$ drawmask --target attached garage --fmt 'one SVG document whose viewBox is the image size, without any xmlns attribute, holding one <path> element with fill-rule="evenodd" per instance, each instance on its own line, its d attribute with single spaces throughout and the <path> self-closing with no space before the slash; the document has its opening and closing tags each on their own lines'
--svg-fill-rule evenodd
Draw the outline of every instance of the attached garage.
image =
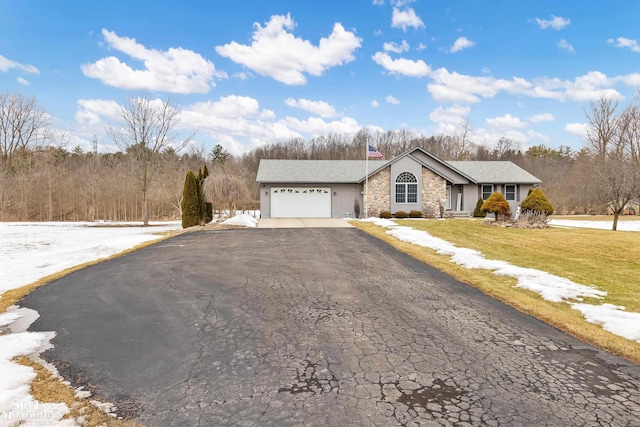
<svg viewBox="0 0 640 427">
<path fill-rule="evenodd" d="M 336 161 L 326 160 L 291 160 L 261 159 L 256 180 L 260 188 L 260 218 L 338 218 L 353 217 L 354 205 L 363 206 L 362 179 L 365 174 L 365 161 L 349 160 Z M 370 161 L 369 163 L 373 169 L 379 161 Z"/>
<path fill-rule="evenodd" d="M 271 217 L 276 218 L 331 218 L 331 187 L 271 187 Z"/>
</svg>

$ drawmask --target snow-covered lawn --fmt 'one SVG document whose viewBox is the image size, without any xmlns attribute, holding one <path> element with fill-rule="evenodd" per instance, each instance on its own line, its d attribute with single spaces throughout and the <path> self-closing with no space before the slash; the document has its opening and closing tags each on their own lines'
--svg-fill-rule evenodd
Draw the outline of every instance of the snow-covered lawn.
<svg viewBox="0 0 640 427">
<path fill-rule="evenodd" d="M 550 274 L 539 270 L 519 267 L 504 261 L 486 259 L 481 252 L 471 249 L 458 247 L 444 240 L 435 237 L 424 231 L 397 225 L 394 221 L 377 218 L 371 218 L 364 220 L 388 229 L 387 233 L 402 241 L 429 248 L 434 250 L 438 253 L 451 256 L 451 261 L 466 268 L 493 270 L 496 275 L 510 276 L 517 280 L 517 286 L 537 293 L 546 300 L 554 302 L 566 302 L 573 308 L 581 312 L 587 321 L 601 326 L 606 330 L 622 337 L 640 342 L 640 313 L 626 312 L 624 308 L 605 303 L 598 305 L 582 303 L 584 297 L 604 299 L 607 293 L 590 286 L 576 283 L 568 279 Z M 591 225 L 592 222 L 584 221 L 585 225 Z"/>
<path fill-rule="evenodd" d="M 595 220 L 577 220 L 555 219 L 551 219 L 548 225 L 559 227 L 589 228 L 608 230 L 612 230 L 613 219 L 605 221 Z M 617 225 L 617 231 L 640 231 L 640 220 L 620 220 Z"/>
<path fill-rule="evenodd" d="M 0 223 L 0 296 L 8 290 L 28 285 L 42 278 L 74 266 L 107 257 L 159 237 L 156 233 L 179 229 L 180 222 L 152 223 L 152 228 L 113 223 Z M 38 316 L 36 311 L 13 307 L 5 313 L 0 313 L 0 328 L 5 328 L 5 334 L 0 336 L 0 426 L 28 425 L 55 426 L 76 426 L 74 421 L 61 418 L 69 411 L 64 403 L 41 403 L 34 400 L 30 393 L 30 384 L 36 373 L 30 368 L 10 361 L 18 355 L 37 355 L 51 346 L 50 340 L 55 336 L 54 332 L 41 333 L 27 332 L 27 328 Z"/>
</svg>

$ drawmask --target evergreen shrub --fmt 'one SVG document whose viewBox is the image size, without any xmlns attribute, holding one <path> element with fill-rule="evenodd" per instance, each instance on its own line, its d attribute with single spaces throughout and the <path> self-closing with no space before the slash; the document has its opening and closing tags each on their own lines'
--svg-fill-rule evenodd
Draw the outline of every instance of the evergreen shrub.
<svg viewBox="0 0 640 427">
<path fill-rule="evenodd" d="M 408 218 L 409 216 L 409 214 L 407 212 L 403 211 L 398 211 L 394 214 L 395 218 L 401 219 Z"/>
<path fill-rule="evenodd" d="M 379 213 L 379 217 L 385 219 L 391 219 L 392 217 L 392 216 L 391 212 L 387 211 L 382 211 Z"/>
<path fill-rule="evenodd" d="M 504 199 L 503 195 L 499 192 L 493 192 L 489 197 L 484 203 L 481 210 L 486 213 L 495 213 L 495 221 L 505 220 L 510 213 L 510 207 L 508 202 Z"/>
<path fill-rule="evenodd" d="M 182 216 L 182 227 L 185 228 L 195 226 L 200 224 L 201 212 L 201 206 L 198 191 L 199 185 L 195 175 L 190 169 L 186 174 L 181 204 Z"/>
<path fill-rule="evenodd" d="M 484 203 L 484 201 L 480 198 L 479 198 L 476 204 L 475 208 L 473 212 L 473 216 L 477 218 L 485 218 L 487 214 L 485 213 L 487 212 L 482 211 L 482 207 Z"/>
<path fill-rule="evenodd" d="M 422 218 L 422 212 L 421 212 L 417 210 L 413 210 L 408 213 L 409 218 Z"/>
<path fill-rule="evenodd" d="M 540 188 L 535 188 L 529 194 L 521 203 L 520 208 L 522 212 L 529 212 L 527 211 L 544 213 L 547 215 L 553 214 L 554 210 L 551 204 L 546 197 L 543 192 Z"/>
</svg>

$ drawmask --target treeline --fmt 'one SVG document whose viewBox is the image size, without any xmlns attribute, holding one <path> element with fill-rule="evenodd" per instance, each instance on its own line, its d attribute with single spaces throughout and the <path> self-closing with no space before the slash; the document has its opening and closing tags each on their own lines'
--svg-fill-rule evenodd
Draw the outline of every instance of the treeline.
<svg viewBox="0 0 640 427">
<path fill-rule="evenodd" d="M 216 209 L 256 209 L 258 205 L 258 188 L 255 180 L 260 158 L 333 160 L 344 159 L 364 159 L 366 144 L 370 143 L 389 159 L 414 147 L 420 147 L 445 160 L 511 160 L 542 180 L 545 192 L 559 213 L 603 212 L 604 207 L 592 201 L 582 187 L 588 173 L 586 162 L 582 164 L 583 153 L 573 151 L 566 147 L 555 148 L 536 146 L 523 151 L 515 141 L 503 139 L 492 149 L 461 142 L 454 136 L 438 135 L 427 137 L 402 130 L 373 135 L 363 130 L 355 136 L 341 135 L 328 135 L 307 140 L 295 139 L 290 141 L 265 145 L 241 156 L 231 156 L 219 145 L 208 153 L 194 151 L 181 155 L 169 148 L 156 155 L 152 172 L 154 176 L 148 193 L 149 217 L 154 220 L 179 219 L 184 181 L 187 170 L 196 171 L 206 165 L 211 172 L 205 184 L 205 193 Z M 0 173 L 0 221 L 77 221 L 81 220 L 138 221 L 142 216 L 142 197 L 136 171 L 132 166 L 132 154 L 127 152 L 107 153 L 85 153 L 79 147 L 69 148 L 53 146 L 42 147 L 24 147 L 12 153 L 10 169 L 6 164 Z"/>
<path fill-rule="evenodd" d="M 68 148 L 69 136 L 52 131 L 48 115 L 37 106 L 34 99 L 17 94 L 0 93 L 0 221 L 77 221 L 81 220 L 138 221 L 144 218 L 145 204 L 148 218 L 154 220 L 179 219 L 185 179 L 188 170 L 196 171 L 207 166 L 209 175 L 202 184 L 204 195 L 215 211 L 223 209 L 258 209 L 259 190 L 255 180 L 260 159 L 312 159 L 319 160 L 364 159 L 367 145 L 374 145 L 388 160 L 415 147 L 420 147 L 444 160 L 510 160 L 542 180 L 544 191 L 558 213 L 606 213 L 610 209 L 621 212 L 630 200 L 640 195 L 640 109 L 634 103 L 621 111 L 613 101 L 605 99 L 590 104 L 588 137 L 584 148 L 576 152 L 565 146 L 554 148 L 541 145 L 525 149 L 516 141 L 502 137 L 492 148 L 470 142 L 468 123 L 457 134 L 425 136 L 407 130 L 373 132 L 363 129 L 354 136 L 333 134 L 264 145 L 240 156 L 230 156 L 220 144 L 207 153 L 197 149 L 186 153 L 176 152 L 168 142 L 152 145 L 146 139 L 118 144 L 121 151 L 114 153 L 85 152 L 79 147 Z M 167 131 L 175 125 L 175 111 L 170 104 L 162 104 L 159 109 L 151 98 L 135 98 L 120 112 L 134 135 L 144 134 L 138 128 Z M 136 122 L 136 111 L 145 111 L 159 119 L 151 125 Z"/>
</svg>

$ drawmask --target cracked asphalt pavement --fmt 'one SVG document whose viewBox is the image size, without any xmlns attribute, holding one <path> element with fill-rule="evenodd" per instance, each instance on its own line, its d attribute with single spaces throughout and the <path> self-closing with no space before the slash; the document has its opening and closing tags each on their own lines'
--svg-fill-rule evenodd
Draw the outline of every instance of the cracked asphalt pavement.
<svg viewBox="0 0 640 427">
<path fill-rule="evenodd" d="M 512 309 L 369 236 L 357 229 L 254 229 L 187 233 L 119 258 L 83 269 L 36 290 L 21 302 L 41 314 L 30 330 L 56 331 L 55 347 L 42 355 L 76 386 L 83 385 L 100 399 L 117 404 L 119 414 L 149 426 L 275 426 L 500 425 L 640 426 L 640 367 L 578 341 L 545 324 Z"/>
</svg>

